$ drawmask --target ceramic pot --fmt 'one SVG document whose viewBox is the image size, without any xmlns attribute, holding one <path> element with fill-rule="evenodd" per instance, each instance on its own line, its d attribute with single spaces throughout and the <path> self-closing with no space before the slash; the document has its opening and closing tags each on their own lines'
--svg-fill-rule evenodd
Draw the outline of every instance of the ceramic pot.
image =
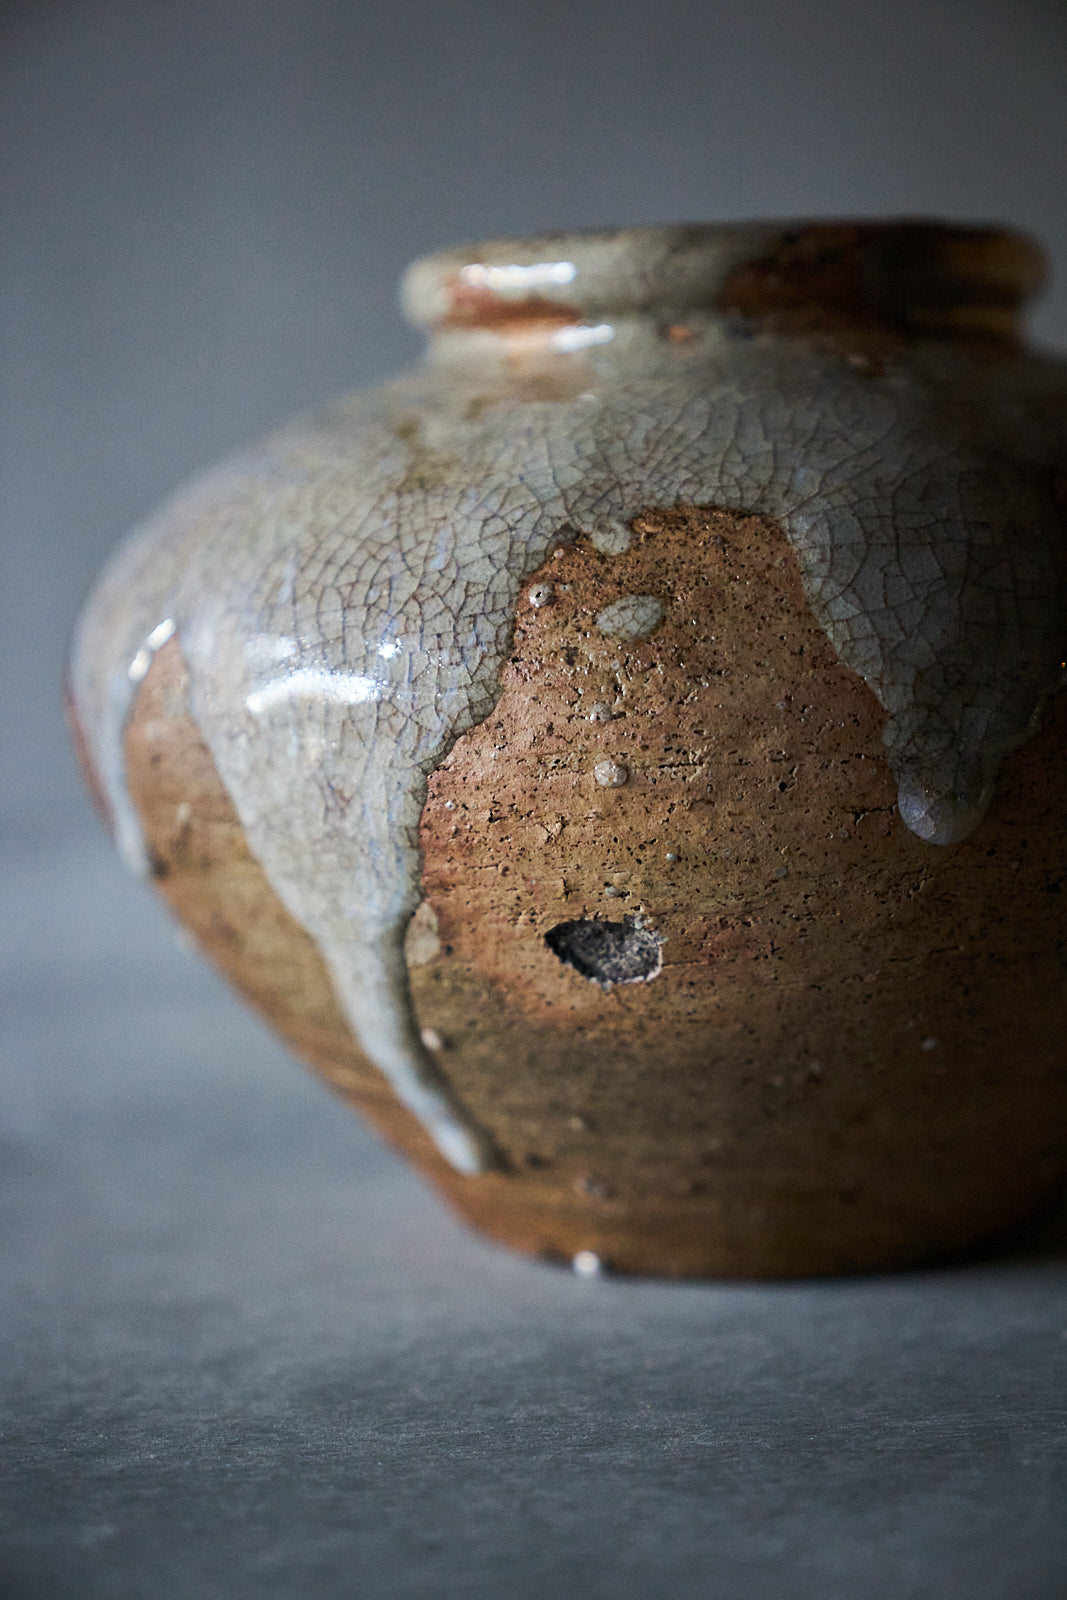
<svg viewBox="0 0 1067 1600">
<path fill-rule="evenodd" d="M 87 767 L 129 865 L 149 877 L 235 986 L 477 1226 L 520 1249 L 631 1271 L 686 1275 L 805 1274 L 903 1264 L 964 1249 L 1023 1220 L 1054 1196 L 1067 1168 L 1067 1053 L 1064 1049 L 1065 732 L 1067 368 L 1019 345 L 1016 314 L 1043 274 L 1035 246 L 1001 231 L 897 222 L 679 227 L 490 242 L 417 261 L 404 280 L 407 311 L 433 331 L 424 365 L 286 429 L 181 493 L 124 543 L 87 603 L 73 645 L 70 700 Z"/>
</svg>

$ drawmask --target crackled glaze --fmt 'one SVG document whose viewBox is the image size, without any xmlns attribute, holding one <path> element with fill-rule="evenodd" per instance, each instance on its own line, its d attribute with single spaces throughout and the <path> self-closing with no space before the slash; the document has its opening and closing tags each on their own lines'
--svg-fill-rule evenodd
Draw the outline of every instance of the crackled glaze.
<svg viewBox="0 0 1067 1600">
<path fill-rule="evenodd" d="M 493 710 L 523 582 L 555 548 L 585 533 L 602 553 L 625 551 L 635 515 L 685 502 L 778 518 L 796 552 L 809 605 L 840 658 L 871 687 L 886 711 L 885 743 L 905 824 L 932 845 L 953 844 L 975 829 L 989 805 L 1000 759 L 1027 737 L 1063 671 L 1065 561 L 1056 469 L 1065 460 L 1064 367 L 1024 354 L 1005 337 L 898 339 L 873 361 L 853 359 L 833 341 L 736 318 L 719 304 L 724 284 L 780 241 L 783 230 L 765 227 L 594 234 L 482 245 L 417 262 L 406 283 L 408 310 L 437 328 L 426 365 L 373 393 L 343 400 L 274 436 L 174 499 L 122 546 L 83 613 L 72 656 L 72 695 L 128 862 L 147 868 L 137 815 L 126 793 L 122 736 L 151 653 L 175 633 L 189 668 L 192 708 L 246 833 L 278 896 L 319 945 L 359 1042 L 460 1171 L 491 1165 L 493 1152 L 451 1093 L 412 1016 L 403 935 L 420 900 L 418 828 L 428 777 L 458 738 Z M 643 596 L 642 628 L 669 598 Z"/>
</svg>

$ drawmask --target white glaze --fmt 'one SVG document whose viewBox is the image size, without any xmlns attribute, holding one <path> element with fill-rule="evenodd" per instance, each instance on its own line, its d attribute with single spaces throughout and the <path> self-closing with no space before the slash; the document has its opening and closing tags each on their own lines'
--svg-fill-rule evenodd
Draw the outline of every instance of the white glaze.
<svg viewBox="0 0 1067 1600">
<path fill-rule="evenodd" d="M 593 768 L 594 779 L 599 786 L 607 788 L 620 788 L 626 785 L 629 780 L 629 770 L 625 765 L 608 758 L 597 761 Z"/>
<path fill-rule="evenodd" d="M 607 636 L 630 642 L 646 638 L 653 632 L 663 619 L 665 608 L 662 600 L 652 595 L 642 594 L 638 595 L 624 595 L 601 610 L 595 620 L 597 628 Z"/>
<path fill-rule="evenodd" d="M 733 335 L 727 322 L 703 311 L 723 274 L 778 231 L 685 229 L 491 245 L 415 265 L 405 292 L 419 315 L 440 317 L 454 278 L 521 304 L 532 289 L 585 312 L 574 325 L 441 330 L 425 368 L 283 431 L 175 498 L 121 547 L 84 610 L 72 653 L 72 691 L 128 862 L 143 871 L 145 850 L 125 784 L 122 736 L 153 642 L 176 629 L 190 675 L 192 708 L 254 851 L 283 902 L 319 945 L 360 1045 L 460 1171 L 476 1172 L 494 1159 L 420 1038 L 410 1000 L 403 934 L 421 898 L 418 829 L 428 773 L 495 705 L 522 582 L 557 546 L 585 530 L 602 551 L 623 551 L 638 512 L 685 502 L 777 517 L 796 551 L 808 602 L 842 660 L 871 686 L 887 713 L 885 740 L 906 824 L 933 844 L 962 839 L 985 815 L 1000 759 L 1032 732 L 1043 696 L 1059 685 L 1063 638 L 1063 542 L 1051 468 L 1065 457 L 1062 367 L 1006 351 L 994 362 L 965 347 L 931 343 L 899 351 L 873 376 L 808 339 Z M 660 325 L 685 314 L 686 341 L 665 341 Z"/>
</svg>

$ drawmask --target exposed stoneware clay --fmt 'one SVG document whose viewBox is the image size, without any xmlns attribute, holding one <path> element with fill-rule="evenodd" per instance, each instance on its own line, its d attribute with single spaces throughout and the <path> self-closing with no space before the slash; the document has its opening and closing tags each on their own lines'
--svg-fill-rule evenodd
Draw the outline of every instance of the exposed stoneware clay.
<svg viewBox="0 0 1067 1600">
<path fill-rule="evenodd" d="M 1051 1195 L 1067 1164 L 1063 1050 L 1064 706 L 1050 696 L 1062 681 L 1065 631 L 1062 484 L 1067 386 L 1062 366 L 1025 355 L 1011 339 L 1011 312 L 1038 272 L 1026 241 L 968 230 L 853 226 L 666 230 L 501 243 L 432 258 L 412 269 L 408 304 L 439 329 L 427 369 L 292 429 L 179 498 L 121 551 L 87 607 L 72 655 L 72 705 L 126 856 L 159 884 L 228 975 L 481 1226 L 520 1247 L 640 1271 L 756 1274 L 824 1271 L 900 1262 L 960 1248 L 1019 1219 Z"/>
</svg>

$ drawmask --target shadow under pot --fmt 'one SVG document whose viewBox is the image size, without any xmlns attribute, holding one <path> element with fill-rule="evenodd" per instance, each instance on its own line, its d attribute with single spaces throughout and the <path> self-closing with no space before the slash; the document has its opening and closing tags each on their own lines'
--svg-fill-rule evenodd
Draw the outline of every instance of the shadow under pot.
<svg viewBox="0 0 1067 1600">
<path fill-rule="evenodd" d="M 183 491 L 123 543 L 85 606 L 73 644 L 69 700 L 87 771 L 130 867 L 153 880 L 186 927 L 243 995 L 479 1228 L 518 1249 L 623 1271 L 675 1275 L 801 1275 L 900 1266 L 965 1250 L 1025 1220 L 1056 1196 L 1066 1172 L 1065 881 L 1067 367 L 1019 344 L 1016 313 L 1043 275 L 1038 249 L 1014 233 L 905 221 L 631 229 L 482 243 L 415 262 L 403 285 L 408 313 L 432 332 L 426 360 L 411 372 L 284 429 Z"/>
</svg>

